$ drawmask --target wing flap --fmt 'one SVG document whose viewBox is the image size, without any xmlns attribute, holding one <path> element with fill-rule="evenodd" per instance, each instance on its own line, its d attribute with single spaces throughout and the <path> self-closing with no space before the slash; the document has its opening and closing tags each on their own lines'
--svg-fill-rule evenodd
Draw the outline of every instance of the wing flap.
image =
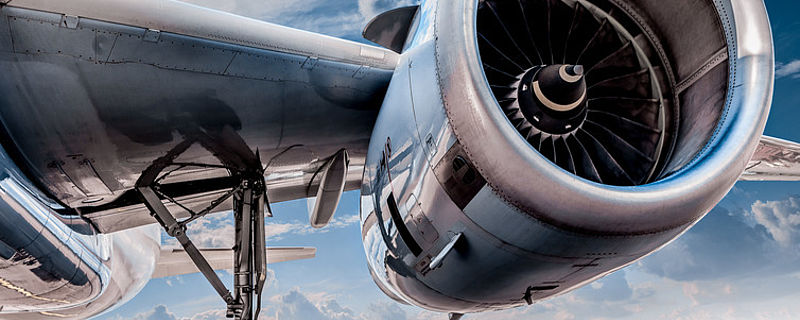
<svg viewBox="0 0 800 320">
<path fill-rule="evenodd" d="M 763 136 L 760 141 L 758 146 L 745 171 L 741 176 L 739 180 L 746 181 L 800 181 L 800 144 L 798 143 L 768 136 Z"/>
<path fill-rule="evenodd" d="M 183 249 L 166 249 L 161 251 L 157 266 L 151 278 L 158 278 L 195 273 L 200 272 Z M 316 248 L 310 247 L 267 247 L 267 263 L 273 263 L 314 258 L 316 253 Z M 201 252 L 214 270 L 228 270 L 233 269 L 233 249 L 200 249 Z"/>
</svg>

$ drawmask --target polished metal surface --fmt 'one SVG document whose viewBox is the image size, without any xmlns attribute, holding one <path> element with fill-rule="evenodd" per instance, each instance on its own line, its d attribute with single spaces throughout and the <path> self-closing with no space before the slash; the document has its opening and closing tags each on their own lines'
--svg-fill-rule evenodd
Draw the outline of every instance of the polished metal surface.
<svg viewBox="0 0 800 320">
<path fill-rule="evenodd" d="M 149 278 L 155 264 L 158 234 L 146 229 L 136 229 L 122 232 L 112 235 L 84 234 L 73 229 L 82 228 L 80 218 L 62 216 L 53 210 L 37 196 L 33 185 L 13 162 L 4 149 L 0 149 L 0 223 L 0 270 L 0 319 L 85 318 L 108 309 L 112 305 L 126 301 L 142 288 Z"/>
<path fill-rule="evenodd" d="M 800 144 L 794 142 L 767 136 L 762 136 L 754 154 L 748 163 L 747 167 L 738 180 L 751 181 L 800 181 Z"/>
<path fill-rule="evenodd" d="M 56 318 L 87 318 L 121 304 L 134 296 L 149 280 L 157 263 L 160 238 L 154 226 L 137 227 L 155 222 L 131 189 L 140 173 L 156 159 L 175 149 L 186 137 L 178 133 L 182 128 L 221 129 L 247 141 L 263 162 L 265 180 L 275 201 L 307 197 L 317 190 L 316 172 L 340 149 L 348 148 L 350 160 L 343 189 L 351 190 L 359 186 L 366 145 L 378 107 L 396 60 L 396 54 L 387 50 L 247 19 L 174 1 L 112 1 L 99 4 L 89 1 L 48 2 L 18 1 L 0 7 L 0 116 L 3 122 L 3 147 L 13 150 L 3 156 L 7 164 L 22 167 L 1 182 L 10 209 L 2 212 L 3 226 L 16 228 L 3 233 L 4 288 L 0 318 L 29 319 Z M 229 185 L 226 170 L 202 162 L 212 160 L 216 151 L 195 143 L 177 160 L 188 163 L 162 182 L 177 192 L 177 198 L 201 207 L 203 200 L 213 199 Z M 42 284 L 40 277 L 65 273 L 63 279 L 50 277 Z"/>
<path fill-rule="evenodd" d="M 380 14 L 372 19 L 366 26 L 362 34 L 364 38 L 382 46 L 395 52 L 401 53 L 413 23 L 413 20 L 418 10 L 418 6 L 409 6 L 394 9 Z"/>
<path fill-rule="evenodd" d="M 332 56 L 288 53 L 238 45 L 234 38 L 226 42 L 187 36 L 209 26 L 193 20 L 172 20 L 154 35 L 152 29 L 106 22 L 120 17 L 110 17 L 99 11 L 97 20 L 89 17 L 94 13 L 83 0 L 70 5 L 20 1 L 19 5 L 82 15 L 74 28 L 61 24 L 62 14 L 3 6 L 0 26 L 0 38 L 9 42 L 0 44 L 0 66 L 4 71 L 0 77 L 0 114 L 5 128 L 6 143 L 13 147 L 16 158 L 42 189 L 77 213 L 90 218 L 102 232 L 111 232 L 152 222 L 130 189 L 144 168 L 187 138 L 177 132 L 193 125 L 204 130 L 218 126 L 230 126 L 262 158 L 272 199 L 279 201 L 308 197 L 313 183 L 312 178 L 330 155 L 345 147 L 350 153 L 351 165 L 345 190 L 357 189 L 368 137 L 382 94 L 391 73 L 391 51 L 302 32 L 297 44 L 302 49 L 309 42 L 326 45 L 324 52 Z M 175 171 L 164 183 L 174 183 L 177 199 L 189 200 L 210 195 L 228 187 L 224 169 L 190 167 Z M 195 13 L 228 26 L 236 25 L 239 17 L 163 0 L 184 17 Z M 179 160 L 189 163 L 216 163 L 211 151 L 195 144 Z M 241 36 L 260 30 L 279 44 L 284 28 L 245 19 L 254 29 Z M 138 2 L 113 1 L 106 9 L 132 9 L 128 19 L 147 12 L 124 6 L 140 6 Z M 362 49 L 376 50 L 390 60 L 376 60 L 370 57 L 338 57 Z M 83 8 L 90 11 L 72 12 Z"/>
<path fill-rule="evenodd" d="M 91 1 L 12 0 L 0 8 L 0 115 L 3 124 L 0 182 L 0 262 L 10 272 L 0 272 L 1 318 L 86 318 L 119 305 L 138 293 L 150 277 L 190 271 L 169 267 L 186 260 L 167 253 L 159 270 L 159 237 L 151 216 L 132 187 L 148 168 L 175 169 L 168 177 L 151 177 L 161 185 L 160 192 L 197 210 L 235 185 L 228 160 L 245 153 L 258 160 L 272 202 L 361 188 L 360 214 L 365 253 L 374 282 L 392 299 L 458 317 L 466 313 L 517 307 L 566 293 L 638 260 L 677 237 L 709 211 L 741 176 L 761 178 L 794 171 L 797 145 L 761 136 L 771 101 L 774 62 L 769 24 L 763 2 L 747 0 L 675 0 L 669 3 L 645 0 L 530 0 L 518 2 L 579 4 L 602 16 L 610 6 L 643 31 L 640 40 L 661 63 L 663 99 L 669 101 L 667 156 L 648 184 L 622 187 L 589 181 L 559 167 L 537 151 L 507 118 L 490 88 L 478 43 L 479 0 L 423 0 L 412 19 L 383 20 L 392 37 L 373 37 L 403 54 L 247 19 L 170 0 L 111 0 L 99 5 Z M 186 218 L 174 203 L 159 209 L 174 219 Z M 400 42 L 399 32 L 410 25 L 408 38 Z M 323 225 L 328 216 L 318 213 L 315 221 Z M 286 259 L 310 254 L 306 248 Z M 763 166 L 781 166 L 780 170 L 767 172 Z M 266 271 L 257 261 L 251 267 Z M 226 201 L 218 209 L 233 207 Z"/>
<path fill-rule="evenodd" d="M 64 0 L 60 1 L 38 0 L 14 0 L 11 6 L 61 14 L 72 21 L 72 28 L 77 27 L 82 19 L 86 18 L 147 29 L 153 31 L 153 40 L 158 40 L 158 33 L 165 32 L 184 35 L 241 46 L 316 58 L 383 69 L 393 69 L 398 57 L 390 51 L 341 39 L 277 25 L 228 13 L 205 8 L 176 0 L 143 0 L 139 1 L 121 0 L 105 0 L 100 4 L 92 0 Z"/>
<path fill-rule="evenodd" d="M 346 180 L 349 160 L 346 150 L 341 150 L 334 155 L 319 172 L 319 186 L 313 201 L 314 205 L 310 210 L 310 223 L 313 228 L 321 228 L 327 225 L 332 219 L 341 198 Z"/>
<path fill-rule="evenodd" d="M 675 125 L 679 113 L 673 100 L 666 72 L 671 69 L 671 62 L 657 54 L 661 41 L 649 37 L 646 28 L 638 26 L 640 20 L 605 2 L 526 1 L 518 2 L 487 0 L 478 6 L 476 23 L 479 53 L 486 78 L 497 101 L 512 124 L 534 149 L 561 168 L 585 179 L 607 185 L 626 186 L 646 184 L 657 179 L 670 155 L 679 125 Z M 586 75 L 568 83 L 565 64 L 580 64 Z"/>
<path fill-rule="evenodd" d="M 555 167 L 527 144 L 506 120 L 485 83 L 476 47 L 474 24 L 475 7 L 473 3 L 453 2 L 439 2 L 440 10 L 454 13 L 437 15 L 437 32 L 452 35 L 437 42 L 438 75 L 450 122 L 478 170 L 506 201 L 537 218 L 568 229 L 605 234 L 645 234 L 683 227 L 700 218 L 727 193 L 743 170 L 759 139 L 768 114 L 772 90 L 773 57 L 771 46 L 763 46 L 760 51 L 751 51 L 742 57 L 737 49 L 738 42 L 771 41 L 769 26 L 763 4 L 751 5 L 748 11 L 732 12 L 731 3 L 700 1 L 689 1 L 686 6 L 656 6 L 673 10 L 697 3 L 723 12 L 717 16 L 707 17 L 691 22 L 701 25 L 715 22 L 707 19 L 725 17 L 721 22 L 732 60 L 729 77 L 722 82 L 728 91 L 726 98 L 708 107 L 723 110 L 706 141 L 699 145 L 689 162 L 659 181 L 633 188 L 608 186 L 583 180 Z M 755 16 L 747 27 L 747 35 L 756 39 L 740 39 L 733 36 L 742 28 L 739 24 L 747 16 Z M 528 188 L 531 181 L 549 187 L 538 189 Z M 503 166 L 498 166 L 498 154 L 503 154 Z M 688 145 L 679 141 L 676 150 Z M 684 162 L 681 158 L 673 156 L 673 161 Z M 664 203 L 669 203 L 669 209 L 665 211 Z M 743 16 L 739 21 L 731 17 Z"/>
<path fill-rule="evenodd" d="M 570 291 L 617 270 L 659 249 L 700 219 L 725 195 L 739 177 L 761 136 L 771 101 L 773 62 L 769 25 L 763 3 L 748 1 L 705 1 L 685 0 L 670 4 L 648 1 L 597 1 L 580 1 L 583 5 L 614 6 L 616 14 L 629 14 L 639 25 L 656 56 L 664 62 L 664 98 L 672 101 L 672 136 L 665 147 L 671 154 L 653 182 L 638 186 L 620 187 L 588 181 L 556 166 L 527 143 L 502 111 L 487 82 L 477 44 L 476 13 L 480 1 L 423 1 L 383 104 L 370 142 L 362 185 L 361 218 L 365 251 L 375 283 L 390 297 L 427 309 L 445 312 L 467 313 L 521 306 Z M 431 263 L 456 235 L 462 235 L 452 250 L 431 268 Z M 739 42 L 760 42 L 742 51 Z M 705 31 L 689 36 L 684 35 L 685 28 Z M 686 17 L 678 24 L 676 16 Z"/>
</svg>

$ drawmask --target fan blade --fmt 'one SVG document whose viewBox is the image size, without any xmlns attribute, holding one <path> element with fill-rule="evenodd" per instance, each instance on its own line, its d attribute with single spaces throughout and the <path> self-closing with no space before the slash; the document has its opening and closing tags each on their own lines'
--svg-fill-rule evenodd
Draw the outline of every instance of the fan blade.
<svg viewBox="0 0 800 320">
<path fill-rule="evenodd" d="M 594 163 L 599 164 L 596 168 L 604 183 L 611 183 L 617 185 L 633 185 L 635 182 L 614 157 L 606 149 L 603 144 L 590 134 L 582 129 L 579 129 L 576 133 L 576 137 L 579 139 Z"/>
<path fill-rule="evenodd" d="M 623 98 L 619 97 L 602 97 L 598 98 L 589 99 L 588 104 L 589 113 L 596 112 L 604 112 L 628 119 L 650 128 L 658 128 L 660 102 L 655 99 Z"/>
<path fill-rule="evenodd" d="M 591 69 L 598 61 L 614 52 L 624 45 L 620 39 L 612 24 L 606 19 L 604 19 L 600 27 L 579 56 L 577 60 L 576 64 L 580 64 L 587 68 Z"/>
<path fill-rule="evenodd" d="M 586 81 L 589 86 L 605 80 L 631 73 L 638 71 L 641 67 L 639 66 L 638 59 L 633 43 L 629 41 L 622 47 L 603 58 L 586 71 Z"/>
<path fill-rule="evenodd" d="M 571 153 L 568 146 L 566 142 L 563 138 L 559 138 L 554 140 L 555 155 L 556 155 L 557 163 L 563 169 L 572 173 L 576 173 L 574 164 Z"/>
<path fill-rule="evenodd" d="M 553 140 L 551 136 L 547 136 L 549 137 L 544 138 L 540 146 L 539 151 L 542 155 L 554 162 L 555 162 L 555 154 L 554 149 Z"/>
<path fill-rule="evenodd" d="M 505 35 L 508 40 L 519 53 L 519 56 L 523 58 L 527 62 L 527 66 L 531 67 L 535 65 L 534 64 L 527 54 L 520 46 L 514 38 L 515 38 L 511 33 L 506 25 L 503 18 L 498 14 L 492 2 L 486 2 L 486 6 L 487 6 L 500 27 L 504 32 Z"/>
<path fill-rule="evenodd" d="M 599 141 L 609 153 L 637 184 L 646 179 L 654 162 L 652 158 L 627 142 L 626 140 L 620 137 L 607 128 L 599 124 L 587 120 L 583 125 L 582 129 L 589 133 Z"/>
<path fill-rule="evenodd" d="M 615 134 L 623 139 L 636 149 L 647 155 L 653 155 L 656 150 L 660 136 L 660 129 L 649 127 L 629 119 L 612 114 L 599 111 L 592 111 L 587 117 L 587 122 L 591 121 L 597 124 L 600 124 L 610 130 Z"/>
<path fill-rule="evenodd" d="M 550 5 L 551 12 L 550 13 L 549 26 L 550 44 L 552 49 L 553 63 L 559 63 L 564 60 L 564 51 L 571 27 L 572 21 L 575 15 L 573 8 L 559 0 L 554 0 Z"/>
<path fill-rule="evenodd" d="M 604 80 L 588 86 L 586 95 L 593 98 L 598 97 L 614 97 L 637 98 L 651 98 L 650 73 L 646 68 L 638 71 L 611 78 Z"/>
<path fill-rule="evenodd" d="M 566 139 L 571 151 L 577 174 L 582 177 L 599 183 L 603 183 L 594 163 L 583 145 L 574 135 L 570 135 Z"/>
<path fill-rule="evenodd" d="M 535 57 L 538 64 L 544 64 L 544 61 L 541 49 L 539 48 L 540 44 L 537 44 L 531 32 L 531 28 L 522 1 L 524 0 L 517 0 L 518 10 L 512 6 L 509 6 L 509 10 L 516 11 L 519 19 L 521 23 L 520 28 L 525 30 L 527 37 L 528 41 L 523 41 L 523 43 L 528 43 L 529 48 L 531 51 L 536 53 Z"/>
<path fill-rule="evenodd" d="M 566 45 L 567 47 L 564 53 L 564 62 L 571 64 L 578 64 L 578 60 L 581 54 L 583 53 L 586 46 L 601 27 L 601 23 L 589 12 L 582 5 L 576 4 L 575 20 L 571 29 L 569 38 Z"/>
<path fill-rule="evenodd" d="M 481 40 L 491 48 L 495 51 L 494 52 L 504 59 L 507 63 L 514 67 L 520 72 L 525 72 L 527 68 L 524 68 L 518 64 L 515 60 L 506 55 L 501 49 L 496 46 L 483 35 L 484 34 L 479 33 L 478 34 L 479 39 Z M 504 71 L 508 69 L 502 68 Z"/>
</svg>

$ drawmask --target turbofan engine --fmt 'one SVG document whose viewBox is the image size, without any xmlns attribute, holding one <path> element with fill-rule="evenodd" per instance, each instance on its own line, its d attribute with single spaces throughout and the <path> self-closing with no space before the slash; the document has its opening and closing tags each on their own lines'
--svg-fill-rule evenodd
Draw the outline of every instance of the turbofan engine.
<svg viewBox="0 0 800 320">
<path fill-rule="evenodd" d="M 362 238 L 372 274 L 379 287 L 393 299 L 432 310 L 463 313 L 507 308 L 526 304 L 569 291 L 627 265 L 660 248 L 699 220 L 729 191 L 745 167 L 763 131 L 771 97 L 773 61 L 769 27 L 763 2 L 747 0 L 525 0 L 437 1 L 424 1 L 412 16 L 407 36 L 394 43 L 403 51 L 371 138 L 361 192 Z"/>
</svg>

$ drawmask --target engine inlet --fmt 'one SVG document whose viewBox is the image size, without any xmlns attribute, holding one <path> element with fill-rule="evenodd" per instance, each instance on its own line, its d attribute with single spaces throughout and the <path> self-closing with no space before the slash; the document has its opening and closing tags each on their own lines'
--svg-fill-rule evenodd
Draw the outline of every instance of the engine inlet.
<svg viewBox="0 0 800 320">
<path fill-rule="evenodd" d="M 652 45 L 642 31 L 623 14 L 599 7 L 585 1 L 537 0 L 517 1 L 485 0 L 479 4 L 477 26 L 479 51 L 486 76 L 496 100 L 512 124 L 534 149 L 561 168 L 583 178 L 608 185 L 642 185 L 658 177 L 660 167 L 668 153 L 665 109 L 672 107 L 662 92 L 672 89 L 662 88 L 664 73 L 660 58 L 652 54 Z"/>
</svg>

